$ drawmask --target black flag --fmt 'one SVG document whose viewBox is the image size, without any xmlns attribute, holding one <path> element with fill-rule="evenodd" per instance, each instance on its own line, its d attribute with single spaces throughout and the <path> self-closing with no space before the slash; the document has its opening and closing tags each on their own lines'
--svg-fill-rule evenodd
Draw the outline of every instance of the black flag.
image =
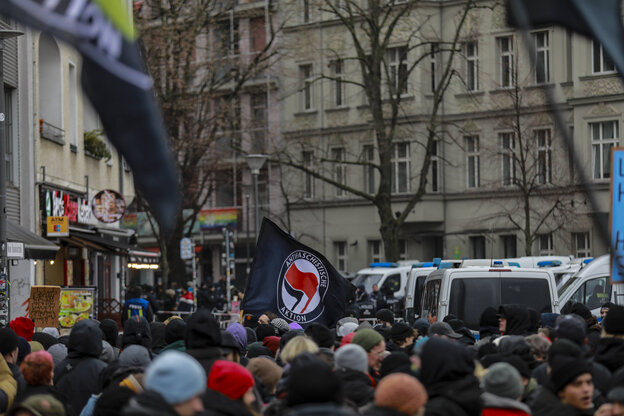
<svg viewBox="0 0 624 416">
<path fill-rule="evenodd" d="M 322 254 L 300 243 L 282 230 L 273 222 L 264 218 L 258 239 L 256 253 L 242 308 L 247 313 L 259 314 L 266 311 L 272 311 L 290 322 L 296 322 L 303 326 L 313 322 L 324 324 L 331 327 L 344 316 L 348 293 L 352 287 Z"/>
<path fill-rule="evenodd" d="M 180 197 L 176 166 L 168 144 L 167 136 L 151 89 L 152 80 L 144 71 L 129 13 L 122 0 L 0 0 L 0 12 L 24 24 L 45 32 L 72 45 L 80 51 L 83 57 L 82 78 L 83 90 L 100 116 L 108 138 L 126 160 L 132 170 L 137 189 L 142 192 L 163 229 L 169 229 L 175 219 Z"/>
</svg>

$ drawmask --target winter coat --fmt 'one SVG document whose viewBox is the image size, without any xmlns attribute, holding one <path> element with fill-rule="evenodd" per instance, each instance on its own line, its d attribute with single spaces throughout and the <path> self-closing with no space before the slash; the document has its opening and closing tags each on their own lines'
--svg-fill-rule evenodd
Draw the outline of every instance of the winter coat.
<svg viewBox="0 0 624 416">
<path fill-rule="evenodd" d="M 121 411 L 124 416 L 178 416 L 178 415 L 174 408 L 168 403 L 164 399 L 161 395 L 153 391 L 146 391 L 131 399 L 128 405 Z"/>
<path fill-rule="evenodd" d="M 186 353 L 196 359 L 202 366 L 207 376 L 209 375 L 211 368 L 215 361 L 222 358 L 221 349 L 218 347 L 206 347 L 204 348 L 190 349 L 186 349 Z"/>
<path fill-rule="evenodd" d="M 624 366 L 624 339 L 610 338 L 601 338 L 596 348 L 595 361 L 603 365 L 613 373 Z"/>
<path fill-rule="evenodd" d="M 68 397 L 64 394 L 58 391 L 56 387 L 48 385 L 27 385 L 25 390 L 16 397 L 15 403 L 21 402 L 32 396 L 45 394 L 46 395 L 51 395 L 61 403 L 63 404 L 67 416 L 72 416 L 76 415 L 74 410 L 69 403 Z"/>
<path fill-rule="evenodd" d="M 208 389 L 207 389 L 201 397 L 204 407 L 204 412 L 201 413 L 202 416 L 251 416 L 251 413 L 241 402 L 232 400 L 226 396 L 218 392 Z"/>
<path fill-rule="evenodd" d="M 13 376 L 17 383 L 17 395 L 18 395 L 24 391 L 27 385 L 27 384 L 23 375 L 21 372 L 19 365 L 12 363 L 7 363 L 8 366 Z"/>
<path fill-rule="evenodd" d="M 122 336 L 122 349 L 133 344 L 141 345 L 149 350 L 152 345 L 152 340 L 150 324 L 145 318 L 137 316 L 133 316 L 124 323 L 124 332 Z"/>
<path fill-rule="evenodd" d="M 507 321 L 506 326 L 506 330 L 504 331 L 504 335 L 519 335 L 523 336 L 530 335 L 529 329 L 531 325 L 530 320 L 530 316 L 527 308 L 520 305 L 502 305 L 499 309 L 499 314 L 504 315 Z"/>
<path fill-rule="evenodd" d="M 609 387 L 611 380 L 611 373 L 606 367 L 599 363 L 590 360 L 591 371 L 593 383 L 596 389 L 605 394 L 609 391 Z M 534 369 L 531 376 L 536 379 L 537 382 L 542 385 L 548 383 L 549 377 L 547 371 L 548 363 L 543 363 Z"/>
<path fill-rule="evenodd" d="M 352 402 L 359 407 L 363 406 L 373 401 L 374 397 L 374 390 L 372 386 L 372 382 L 368 375 L 359 371 L 344 368 L 335 371 L 335 373 L 341 381 L 344 397 Z"/>
<path fill-rule="evenodd" d="M 425 416 L 444 416 L 448 415 L 461 416 L 476 416 L 480 415 L 482 408 L 481 392 L 477 378 L 473 375 L 474 365 L 472 354 L 468 348 L 439 337 L 433 337 L 425 344 L 421 356 L 422 364 L 420 378 L 424 386 L 426 386 L 429 397 L 425 412 Z"/>
<path fill-rule="evenodd" d="M 186 350 L 184 340 L 178 340 L 168 345 L 161 350 L 161 353 L 167 351 L 172 350 L 176 350 L 181 352 L 185 352 Z"/>
<path fill-rule="evenodd" d="M 70 334 L 67 357 L 61 362 L 54 376 L 54 384 L 60 393 L 68 397 L 68 402 L 76 413 L 80 412 L 92 394 L 99 392 L 100 387 L 99 380 L 100 373 L 108 365 L 99 359 L 102 348 L 102 334 L 96 322 L 91 320 L 84 320 L 77 323 Z"/>
<path fill-rule="evenodd" d="M 0 414 L 3 414 L 12 404 L 17 393 L 17 382 L 13 376 L 13 375 L 3 356 L 0 355 Z"/>
<path fill-rule="evenodd" d="M 533 416 L 588 416 L 593 415 L 593 411 L 584 412 L 567 405 L 564 405 L 553 391 L 551 387 L 549 385 L 540 387 L 535 399 L 530 405 L 529 403 Z"/>
<path fill-rule="evenodd" d="M 491 393 L 485 392 L 481 396 L 483 400 L 483 406 L 482 416 L 530 416 L 531 414 L 530 408 L 524 403 L 508 398 L 497 396 Z"/>
</svg>

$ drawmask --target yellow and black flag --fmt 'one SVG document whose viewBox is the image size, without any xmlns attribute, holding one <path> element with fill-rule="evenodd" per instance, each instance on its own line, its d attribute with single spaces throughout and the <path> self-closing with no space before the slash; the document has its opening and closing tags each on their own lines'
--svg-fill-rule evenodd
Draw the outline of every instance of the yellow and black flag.
<svg viewBox="0 0 624 416">
<path fill-rule="evenodd" d="M 84 92 L 100 116 L 108 138 L 126 160 L 133 172 L 136 186 L 145 197 L 164 230 L 168 229 L 174 220 L 179 202 L 179 185 L 176 168 L 162 120 L 152 90 L 152 80 L 145 71 L 136 40 L 136 36 L 128 8 L 124 0 L 0 0 L 0 13 L 35 29 L 43 31 L 75 47 L 83 55 L 82 84 Z"/>
</svg>

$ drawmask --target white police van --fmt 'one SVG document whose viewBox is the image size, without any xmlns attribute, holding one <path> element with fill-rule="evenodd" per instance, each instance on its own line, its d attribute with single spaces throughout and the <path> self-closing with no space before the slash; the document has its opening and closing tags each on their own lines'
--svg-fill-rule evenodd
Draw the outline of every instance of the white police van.
<svg viewBox="0 0 624 416">
<path fill-rule="evenodd" d="M 386 262 L 384 263 L 371 263 L 369 267 L 358 271 L 355 278 L 351 282 L 354 286 L 364 285 L 365 289 L 370 294 L 374 285 L 378 286 L 380 292 L 385 293 L 392 292 L 395 298 L 400 298 L 405 296 L 405 288 L 409 273 L 411 269 L 412 265 L 402 265 L 398 263 L 392 263 Z"/>
<path fill-rule="evenodd" d="M 600 316 L 600 306 L 608 301 L 618 304 L 622 303 L 620 299 L 624 294 L 617 291 L 624 292 L 624 288 L 619 288 L 618 285 L 612 285 L 610 278 L 611 266 L 610 255 L 606 254 L 586 264 L 574 275 L 567 280 L 559 289 L 559 297 L 563 307 L 568 301 L 583 303 L 595 316 Z"/>
<path fill-rule="evenodd" d="M 425 281 L 419 314 L 424 318 L 436 317 L 439 322 L 449 314 L 453 314 L 463 321 L 470 330 L 478 331 L 481 314 L 486 307 L 490 306 L 496 308 L 503 304 L 519 304 L 535 310 L 539 313 L 546 312 L 559 312 L 559 302 L 553 273 L 546 269 L 527 269 L 502 265 L 496 265 L 492 267 L 473 267 L 450 269 L 441 269 L 431 272 Z"/>
</svg>

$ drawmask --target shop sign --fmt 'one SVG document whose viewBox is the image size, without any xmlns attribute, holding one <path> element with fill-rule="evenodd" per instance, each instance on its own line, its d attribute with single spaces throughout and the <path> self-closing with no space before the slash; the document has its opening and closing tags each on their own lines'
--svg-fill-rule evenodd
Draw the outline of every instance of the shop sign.
<svg viewBox="0 0 624 416">
<path fill-rule="evenodd" d="M 220 229 L 225 227 L 232 228 L 236 228 L 237 222 L 238 210 L 230 208 L 224 208 L 220 209 L 212 209 L 199 211 L 199 224 L 201 230 L 209 230 Z"/>
<path fill-rule="evenodd" d="M 43 190 L 43 207 L 46 217 L 55 216 L 66 216 L 70 223 L 85 224 L 90 223 L 91 217 L 91 211 L 87 199 L 61 190 L 49 189 Z"/>
<path fill-rule="evenodd" d="M 76 322 L 85 319 L 91 319 L 95 316 L 94 305 L 94 288 L 64 288 L 61 290 L 60 305 L 60 310 L 58 320 L 61 328 L 70 328 L 74 326 Z"/>
<path fill-rule="evenodd" d="M 93 214 L 99 222 L 108 223 L 113 223 L 122 219 L 126 209 L 126 202 L 122 195 L 116 191 L 112 190 L 102 190 L 93 197 L 91 204 Z"/>
<path fill-rule="evenodd" d="M 47 237 L 65 237 L 69 236 L 69 222 L 67 216 L 48 216 L 47 219 Z"/>
<path fill-rule="evenodd" d="M 14 259 L 23 259 L 24 257 L 24 244 L 21 242 L 7 242 L 7 258 Z"/>
</svg>

